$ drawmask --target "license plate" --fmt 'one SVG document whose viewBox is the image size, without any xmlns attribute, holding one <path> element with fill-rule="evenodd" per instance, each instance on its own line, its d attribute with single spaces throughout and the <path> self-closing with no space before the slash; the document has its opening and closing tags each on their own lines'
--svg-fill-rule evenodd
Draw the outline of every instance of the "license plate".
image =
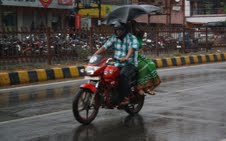
<svg viewBox="0 0 226 141">
<path fill-rule="evenodd" d="M 95 80 L 100 80 L 100 77 L 96 76 L 90 77 L 92 76 L 85 76 L 84 79 Z"/>
<path fill-rule="evenodd" d="M 181 46 L 179 45 L 177 45 L 177 48 L 181 48 Z"/>
</svg>

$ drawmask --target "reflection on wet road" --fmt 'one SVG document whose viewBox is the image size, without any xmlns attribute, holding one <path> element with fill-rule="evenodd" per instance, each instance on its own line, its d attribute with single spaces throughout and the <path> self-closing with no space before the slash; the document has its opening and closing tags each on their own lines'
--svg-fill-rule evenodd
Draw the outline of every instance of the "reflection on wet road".
<svg viewBox="0 0 226 141">
<path fill-rule="evenodd" d="M 7 90 L 0 90 L 1 95 L 8 93 L 13 94 L 11 101 L 0 107 L 1 116 L 0 129 L 1 140 L 18 140 L 41 141 L 131 141 L 221 141 L 226 138 L 226 88 L 225 80 L 226 76 L 226 63 L 211 64 L 189 67 L 166 69 L 158 70 L 162 80 L 162 84 L 156 89 L 157 95 L 153 96 L 146 96 L 145 103 L 143 108 L 139 115 L 132 117 L 122 110 L 111 110 L 101 109 L 97 117 L 91 125 L 86 126 L 82 126 L 74 120 L 71 109 L 71 101 L 80 82 L 72 82 L 64 84 L 22 89 L 17 89 L 13 91 Z M 32 94 L 30 101 L 16 102 L 15 99 L 22 98 L 17 94 L 26 94 L 24 93 Z M 44 92 L 41 98 L 36 99 L 39 94 Z M 50 95 L 46 100 L 46 95 Z"/>
<path fill-rule="evenodd" d="M 73 95 L 79 88 L 77 83 L 75 86 L 74 86 L 70 84 L 69 86 L 65 85 L 66 86 L 54 87 L 34 87 L 30 89 L 24 89 L 11 91 L 7 91 L 1 92 L 0 90 L 0 100 L 1 98 L 0 105 L 1 107 L 8 106 L 25 103 L 29 102 L 42 101 L 42 100 L 58 98 L 63 97 L 67 97 Z"/>
</svg>

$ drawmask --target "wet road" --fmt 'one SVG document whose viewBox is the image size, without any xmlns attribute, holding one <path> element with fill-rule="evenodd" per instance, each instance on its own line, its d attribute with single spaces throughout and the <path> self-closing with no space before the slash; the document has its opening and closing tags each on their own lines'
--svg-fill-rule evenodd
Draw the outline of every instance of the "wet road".
<svg viewBox="0 0 226 141">
<path fill-rule="evenodd" d="M 0 140 L 5 141 L 96 141 L 185 141 L 223 141 L 226 137 L 226 84 L 225 80 L 226 76 L 226 63 L 218 63 L 195 66 L 165 69 L 158 70 L 163 82 L 156 90 L 157 95 L 153 96 L 146 96 L 145 103 L 143 108 L 139 115 L 132 117 L 128 116 L 127 113 L 121 110 L 109 110 L 101 109 L 97 117 L 91 125 L 86 126 L 82 126 L 74 120 L 71 109 L 71 104 L 74 93 L 78 85 L 83 82 L 77 81 L 69 81 L 66 83 L 63 82 L 51 85 L 38 85 L 9 89 L 1 89 L 0 92 L 1 105 L 0 110 Z M 9 94 L 12 96 L 7 103 L 3 99 Z M 18 99 L 25 99 L 21 102 L 18 102 Z M 17 95 L 25 95 L 20 97 Z"/>
</svg>

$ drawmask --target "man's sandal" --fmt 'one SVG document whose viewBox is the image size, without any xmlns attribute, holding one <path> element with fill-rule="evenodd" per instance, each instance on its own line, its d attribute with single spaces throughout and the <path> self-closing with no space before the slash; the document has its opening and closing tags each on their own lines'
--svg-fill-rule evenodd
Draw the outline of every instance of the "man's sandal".
<svg viewBox="0 0 226 141">
<path fill-rule="evenodd" d="M 127 97 L 125 97 L 117 107 L 118 109 L 122 109 L 124 107 L 129 104 L 129 98 Z"/>
</svg>

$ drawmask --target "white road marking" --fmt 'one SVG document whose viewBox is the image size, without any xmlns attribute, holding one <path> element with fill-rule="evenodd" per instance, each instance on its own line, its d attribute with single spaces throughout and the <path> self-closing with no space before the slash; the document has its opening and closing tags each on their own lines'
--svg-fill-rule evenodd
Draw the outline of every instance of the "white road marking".
<svg viewBox="0 0 226 141">
<path fill-rule="evenodd" d="M 62 84 L 69 83 L 78 82 L 82 80 L 85 80 L 83 79 L 78 79 L 74 80 L 68 80 L 60 82 L 53 82 L 46 84 L 38 84 L 26 86 L 21 86 L 12 88 L 8 88 L 0 89 L 0 92 L 4 92 L 10 90 L 16 90 L 29 88 L 36 87 L 48 86 Z"/>
<path fill-rule="evenodd" d="M 32 116 L 33 117 L 28 117 L 12 120 L 0 122 L 0 125 L 6 124 L 10 123 L 23 121 L 28 120 L 39 118 L 46 117 L 53 115 L 61 114 L 73 111 L 71 110 L 65 110 L 63 111 L 55 112 L 47 114 Z"/>
<path fill-rule="evenodd" d="M 218 63 L 219 64 L 226 64 L 226 62 L 216 62 L 213 64 L 199 64 L 192 66 L 184 66 L 178 67 L 180 66 L 173 68 L 175 67 L 171 68 L 165 68 L 157 69 L 157 71 L 164 71 L 162 72 L 166 71 L 177 70 L 189 68 L 194 68 L 202 66 L 210 65 L 214 65 Z"/>
</svg>

